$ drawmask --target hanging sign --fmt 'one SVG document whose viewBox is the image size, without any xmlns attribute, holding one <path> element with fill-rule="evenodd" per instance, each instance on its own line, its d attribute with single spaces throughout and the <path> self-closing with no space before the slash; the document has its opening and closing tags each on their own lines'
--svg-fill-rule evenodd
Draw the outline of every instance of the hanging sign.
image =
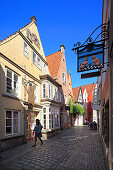
<svg viewBox="0 0 113 170">
<path fill-rule="evenodd" d="M 102 68 L 104 67 L 104 60 L 103 51 L 104 49 L 103 44 L 90 43 L 86 45 L 81 49 L 78 49 L 77 51 L 78 61 L 77 66 L 77 70 L 78 72 L 82 72 L 86 71 L 91 70 Z"/>
</svg>

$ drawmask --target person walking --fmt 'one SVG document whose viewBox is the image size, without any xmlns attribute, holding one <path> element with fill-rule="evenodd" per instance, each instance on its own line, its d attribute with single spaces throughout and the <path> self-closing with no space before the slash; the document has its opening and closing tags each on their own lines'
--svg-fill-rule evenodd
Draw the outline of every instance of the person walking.
<svg viewBox="0 0 113 170">
<path fill-rule="evenodd" d="M 34 143 L 33 147 L 36 146 L 37 138 L 41 141 L 41 147 L 43 143 L 43 142 L 41 138 L 42 137 L 42 133 L 41 132 L 42 126 L 39 120 L 40 119 L 36 119 L 36 125 L 33 131 L 33 135 L 35 131 L 35 145 Z"/>
</svg>

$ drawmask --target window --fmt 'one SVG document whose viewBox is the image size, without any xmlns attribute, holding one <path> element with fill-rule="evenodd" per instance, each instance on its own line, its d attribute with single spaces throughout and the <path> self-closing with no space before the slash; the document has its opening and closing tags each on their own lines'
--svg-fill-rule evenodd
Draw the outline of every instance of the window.
<svg viewBox="0 0 113 170">
<path fill-rule="evenodd" d="M 49 83 L 48 87 L 48 91 L 49 95 L 48 95 L 50 99 L 51 97 L 51 87 Z"/>
<path fill-rule="evenodd" d="M 53 86 L 51 86 L 51 98 L 53 101 Z"/>
<path fill-rule="evenodd" d="M 65 104 L 67 104 L 67 96 L 65 94 Z"/>
<path fill-rule="evenodd" d="M 35 84 L 34 86 L 34 102 L 38 102 L 37 90 L 37 86 Z"/>
<path fill-rule="evenodd" d="M 43 128 L 46 129 L 46 108 L 43 108 Z"/>
<path fill-rule="evenodd" d="M 55 127 L 59 127 L 59 119 L 58 110 L 56 108 L 55 113 Z"/>
<path fill-rule="evenodd" d="M 16 111 L 6 110 L 6 112 L 5 119 L 6 117 L 5 123 L 6 121 L 5 126 L 6 126 L 5 129 L 6 135 L 11 135 L 20 133 L 20 112 Z"/>
<path fill-rule="evenodd" d="M 33 62 L 41 71 L 41 60 L 39 56 L 37 56 L 32 50 Z"/>
<path fill-rule="evenodd" d="M 7 68 L 6 69 L 6 74 L 5 72 L 6 76 L 6 84 L 5 85 L 6 93 L 19 97 L 19 76 L 14 72 Z"/>
<path fill-rule="evenodd" d="M 49 107 L 49 129 L 51 129 L 51 109 Z"/>
<path fill-rule="evenodd" d="M 66 82 L 66 77 L 65 73 L 62 73 L 62 81 L 64 85 Z"/>
<path fill-rule="evenodd" d="M 36 55 L 33 51 L 33 62 L 36 66 Z"/>
<path fill-rule="evenodd" d="M 43 84 L 43 98 L 47 97 L 46 96 L 46 91 L 45 84 Z"/>
<path fill-rule="evenodd" d="M 28 45 L 24 40 L 24 54 L 27 58 L 28 56 Z"/>
<path fill-rule="evenodd" d="M 37 65 L 40 70 L 41 68 L 41 61 L 40 57 L 37 56 Z"/>
<path fill-rule="evenodd" d="M 47 74 L 47 68 L 45 63 L 44 62 L 43 68 L 44 74 Z"/>
</svg>

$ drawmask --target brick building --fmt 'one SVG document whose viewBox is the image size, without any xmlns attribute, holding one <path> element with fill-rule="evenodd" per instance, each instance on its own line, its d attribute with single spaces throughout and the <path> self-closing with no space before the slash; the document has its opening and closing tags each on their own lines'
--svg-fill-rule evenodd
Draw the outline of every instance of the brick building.
<svg viewBox="0 0 113 170">
<path fill-rule="evenodd" d="M 75 125 L 82 125 L 85 119 L 89 120 L 87 121 L 92 121 L 93 113 L 93 112 L 92 108 L 91 103 L 93 100 L 93 92 L 95 87 L 95 83 L 91 83 L 93 84 L 90 84 L 74 88 L 73 89 L 73 94 L 74 98 L 73 98 L 75 103 L 79 103 L 79 104 L 83 105 L 83 106 L 85 110 L 85 115 L 83 116 L 78 116 L 75 122 Z"/>
<path fill-rule="evenodd" d="M 69 110 L 66 109 L 69 108 L 65 106 L 68 106 L 70 98 L 73 97 L 72 86 L 70 71 L 67 75 L 66 61 L 65 56 L 65 49 L 64 45 L 60 45 L 61 49 L 58 51 L 54 53 L 47 56 L 46 57 L 47 63 L 48 61 L 48 66 L 50 74 L 58 83 L 62 85 L 62 94 L 63 92 L 62 101 L 63 105 L 61 109 L 61 125 L 63 128 L 67 128 L 68 126 L 69 121 L 70 123 L 69 114 Z"/>
</svg>

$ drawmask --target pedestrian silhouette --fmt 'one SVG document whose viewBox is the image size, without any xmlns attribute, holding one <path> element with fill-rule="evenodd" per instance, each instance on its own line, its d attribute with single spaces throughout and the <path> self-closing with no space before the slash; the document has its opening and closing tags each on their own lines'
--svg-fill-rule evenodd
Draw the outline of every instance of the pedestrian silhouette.
<svg viewBox="0 0 113 170">
<path fill-rule="evenodd" d="M 42 137 L 42 133 L 41 132 L 42 126 L 39 119 L 36 119 L 36 125 L 33 131 L 33 135 L 35 131 L 35 145 L 34 143 L 33 147 L 36 146 L 37 138 L 41 141 L 41 147 L 43 143 L 43 142 L 41 138 Z"/>
</svg>

